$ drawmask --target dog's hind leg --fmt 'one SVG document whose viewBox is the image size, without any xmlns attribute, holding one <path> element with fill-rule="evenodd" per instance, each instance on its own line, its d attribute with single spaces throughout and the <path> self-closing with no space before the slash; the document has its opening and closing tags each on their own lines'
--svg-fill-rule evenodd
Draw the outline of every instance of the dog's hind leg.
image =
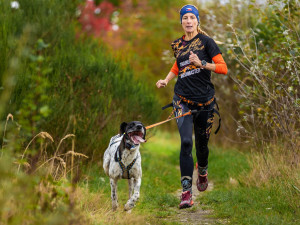
<svg viewBox="0 0 300 225">
<path fill-rule="evenodd" d="M 110 157 L 109 152 L 106 150 L 103 157 L 103 168 L 106 175 L 109 175 Z"/>
<path fill-rule="evenodd" d="M 117 189 L 117 180 L 112 178 L 110 178 L 111 192 L 112 208 L 113 212 L 114 211 L 118 208 L 118 204 Z"/>
<path fill-rule="evenodd" d="M 132 197 L 134 188 L 133 178 L 129 179 L 128 180 L 129 194 L 129 199 Z"/>
<path fill-rule="evenodd" d="M 137 200 L 139 199 L 140 195 L 141 179 L 142 178 L 137 178 L 139 179 L 134 179 L 134 193 L 131 197 L 127 202 L 125 205 L 124 210 L 127 211 L 133 208 Z"/>
</svg>

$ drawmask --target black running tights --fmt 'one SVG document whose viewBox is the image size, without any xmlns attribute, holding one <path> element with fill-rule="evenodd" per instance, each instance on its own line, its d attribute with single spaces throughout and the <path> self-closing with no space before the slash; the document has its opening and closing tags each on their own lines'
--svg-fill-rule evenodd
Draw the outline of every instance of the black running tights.
<svg viewBox="0 0 300 225">
<path fill-rule="evenodd" d="M 193 139 L 192 137 L 194 128 L 195 137 L 196 155 L 199 168 L 200 167 L 207 167 L 208 163 L 208 157 L 209 153 L 208 144 L 210 133 L 212 128 L 213 120 L 214 116 L 213 111 L 214 102 L 213 102 L 203 110 L 193 115 L 182 117 L 177 119 L 177 123 L 181 139 L 180 163 L 181 177 L 193 177 L 194 164 L 192 155 Z M 178 106 L 176 110 L 176 116 L 183 114 L 189 110 L 200 109 L 198 108 L 185 103 L 186 102 L 181 102 Z M 173 103 L 177 104 L 179 100 L 175 94 Z"/>
</svg>

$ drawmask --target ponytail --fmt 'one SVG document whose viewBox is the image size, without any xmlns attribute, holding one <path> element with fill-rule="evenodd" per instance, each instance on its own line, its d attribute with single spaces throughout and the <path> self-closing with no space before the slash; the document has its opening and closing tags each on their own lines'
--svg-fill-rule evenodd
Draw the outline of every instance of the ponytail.
<svg viewBox="0 0 300 225">
<path fill-rule="evenodd" d="M 200 28 L 200 24 L 198 24 L 197 28 L 197 32 L 204 35 L 209 36 L 207 33 Z"/>
</svg>

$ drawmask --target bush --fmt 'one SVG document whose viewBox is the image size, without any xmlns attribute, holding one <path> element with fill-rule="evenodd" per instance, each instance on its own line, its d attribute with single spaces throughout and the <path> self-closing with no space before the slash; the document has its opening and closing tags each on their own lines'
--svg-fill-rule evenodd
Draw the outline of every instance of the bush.
<svg viewBox="0 0 300 225">
<path fill-rule="evenodd" d="M 299 39 L 298 35 L 299 31 L 297 16 L 299 13 L 299 5 L 294 1 L 273 1 L 272 5 L 265 6 L 262 10 L 258 11 L 260 19 L 255 25 L 252 30 L 241 31 L 237 30 L 233 27 L 234 41 L 232 51 L 240 65 L 244 68 L 244 72 L 234 77 L 239 95 L 241 120 L 239 130 L 240 134 L 248 137 L 255 146 L 257 150 L 262 150 L 260 146 L 269 143 L 279 146 L 281 145 L 285 151 L 291 151 L 294 153 L 293 162 L 299 161 L 299 142 L 300 110 L 299 106 L 300 100 L 298 96 L 300 80 L 299 75 Z"/>
</svg>

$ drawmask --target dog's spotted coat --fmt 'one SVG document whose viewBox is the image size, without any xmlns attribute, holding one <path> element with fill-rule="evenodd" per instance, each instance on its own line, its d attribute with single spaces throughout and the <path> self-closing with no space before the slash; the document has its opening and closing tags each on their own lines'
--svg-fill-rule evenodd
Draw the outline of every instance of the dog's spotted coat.
<svg viewBox="0 0 300 225">
<path fill-rule="evenodd" d="M 138 121 L 134 121 L 129 123 L 122 123 L 120 129 L 120 134 L 117 135 L 111 138 L 109 145 L 104 154 L 103 165 L 104 170 L 106 174 L 110 177 L 112 208 L 114 210 L 116 210 L 118 206 L 117 187 L 117 182 L 119 179 L 126 178 L 128 179 L 129 189 L 129 198 L 127 202 L 124 207 L 124 210 L 127 211 L 131 210 L 135 205 L 136 201 L 139 199 L 142 174 L 141 161 L 141 156 L 139 151 L 140 143 L 145 141 L 146 130 L 142 123 Z M 116 156 L 118 150 L 120 155 L 121 161 L 124 165 L 126 167 L 136 160 L 133 165 L 129 171 L 129 177 L 127 177 L 127 171 L 123 172 L 121 167 Z"/>
</svg>

